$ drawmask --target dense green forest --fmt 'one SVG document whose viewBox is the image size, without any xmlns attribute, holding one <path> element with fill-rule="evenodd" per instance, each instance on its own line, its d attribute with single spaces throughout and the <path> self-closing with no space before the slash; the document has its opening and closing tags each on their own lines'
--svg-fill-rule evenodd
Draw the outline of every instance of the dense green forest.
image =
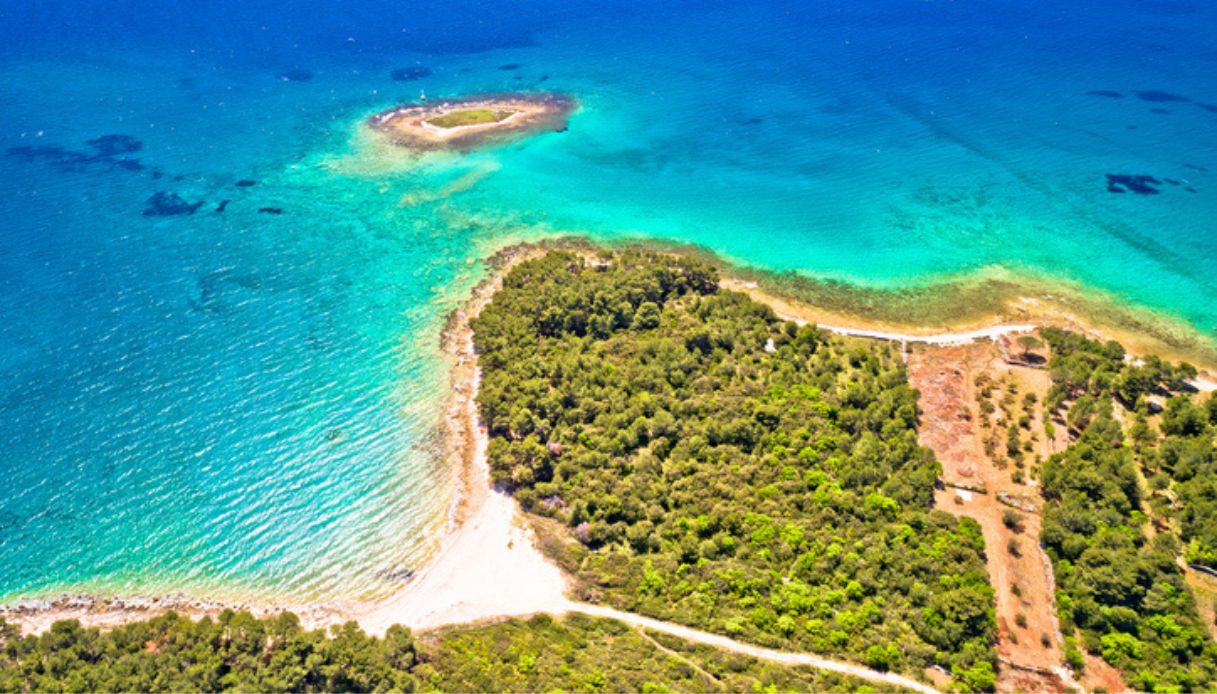
<svg viewBox="0 0 1217 694">
<path fill-rule="evenodd" d="M 247 613 L 226 612 L 215 619 L 195 621 L 173 614 L 104 631 L 82 628 L 75 621 L 59 622 L 46 634 L 21 638 L 0 619 L 0 692 L 163 691 L 187 692 L 216 691 L 382 692 L 399 691 L 572 691 L 593 692 L 736 691 L 740 692 L 811 691 L 869 691 L 860 680 L 803 668 L 788 668 L 659 635 L 644 634 L 616 621 L 575 616 L 557 620 L 546 616 L 445 630 L 416 637 L 395 626 L 382 639 L 368 636 L 352 623 L 327 632 L 303 630 L 293 614 L 258 620 Z"/>
<path fill-rule="evenodd" d="M 1171 366 L 1153 358 L 1137 365 L 1125 359 L 1123 349 L 1114 342 L 1102 343 L 1061 330 L 1044 330 L 1053 355 L 1049 364 L 1054 382 L 1047 404 L 1079 438 L 1044 464 L 1041 474 L 1045 504 L 1041 539 L 1054 564 L 1058 587 L 1057 600 L 1071 664 L 1080 668 L 1083 658 L 1072 632 L 1078 628 L 1082 647 L 1119 668 L 1132 688 L 1148 691 L 1188 691 L 1211 688 L 1217 681 L 1217 649 L 1200 617 L 1179 563 L 1180 538 L 1167 522 L 1150 523 L 1149 512 L 1161 521 L 1177 513 L 1182 536 L 1198 561 L 1211 561 L 1217 496 L 1212 493 L 1214 400 L 1201 409 L 1188 396 L 1171 396 L 1160 419 L 1161 439 L 1150 423 L 1152 400 L 1181 390 L 1196 371 L 1186 364 Z M 1142 482 L 1143 474 L 1151 476 L 1148 490 Z M 1170 501 L 1175 482 L 1178 504 Z"/>
<path fill-rule="evenodd" d="M 575 550 L 555 553 L 578 577 L 584 598 L 768 645 L 835 654 L 880 668 L 914 672 L 935 663 L 951 671 L 965 688 L 986 689 L 994 685 L 994 601 L 982 560 L 983 543 L 978 525 L 930 508 L 940 465 L 916 439 L 917 400 L 897 352 L 887 345 L 839 338 L 777 319 L 772 310 L 741 294 L 718 289 L 716 270 L 699 260 L 624 250 L 593 258 L 557 251 L 514 267 L 473 325 L 483 380 L 478 401 L 491 435 L 489 454 L 494 480 L 512 491 L 525 509 L 558 520 L 579 543 Z"/>
<path fill-rule="evenodd" d="M 226 611 L 216 620 L 206 618 L 196 622 L 172 613 L 151 620 L 132 623 L 105 632 L 83 628 L 75 620 L 56 623 L 45 635 L 20 637 L 0 620 L 0 692 L 157 691 L 412 691 L 417 683 L 411 672 L 416 663 L 417 647 L 410 632 L 400 627 L 392 627 L 382 640 L 369 637 L 352 622 L 330 633 L 302 630 L 298 618 L 288 612 L 270 619 L 256 619 L 248 613 Z"/>
</svg>

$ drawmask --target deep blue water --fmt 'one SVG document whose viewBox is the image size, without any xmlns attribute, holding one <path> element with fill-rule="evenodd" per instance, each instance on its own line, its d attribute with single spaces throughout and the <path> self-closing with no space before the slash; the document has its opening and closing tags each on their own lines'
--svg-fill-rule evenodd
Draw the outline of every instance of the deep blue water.
<svg viewBox="0 0 1217 694">
<path fill-rule="evenodd" d="M 0 149 L 18 148 L 0 158 L 0 435 L 0 600 L 62 591 L 248 593 L 296 599 L 370 596 L 393 589 L 389 573 L 425 561 L 452 497 L 452 475 L 431 456 L 445 369 L 436 349 L 441 319 L 478 277 L 478 257 L 507 240 L 570 230 L 607 238 L 640 235 L 700 243 L 742 263 L 890 287 L 999 268 L 1060 278 L 1181 319 L 1217 337 L 1217 80 L 1217 6 L 1199 1 L 1074 3 L 889 0 L 884 2 L 730 3 L 309 3 L 9 2 L 0 7 Z M 521 89 L 571 91 L 583 104 L 566 131 L 471 155 L 402 166 L 359 126 L 369 112 L 420 96 Z M 147 200 L 159 191 L 179 196 L 193 214 L 144 216 Z M 432 73 L 414 82 L 393 81 L 391 70 L 422 65 Z"/>
</svg>

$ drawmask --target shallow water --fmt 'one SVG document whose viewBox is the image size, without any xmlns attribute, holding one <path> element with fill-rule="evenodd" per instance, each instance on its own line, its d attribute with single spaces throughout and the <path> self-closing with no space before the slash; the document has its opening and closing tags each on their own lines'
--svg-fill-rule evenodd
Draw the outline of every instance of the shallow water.
<svg viewBox="0 0 1217 694">
<path fill-rule="evenodd" d="M 1217 10 L 1210 3 L 1114 1 L 1086 10 L 1045 2 L 748 3 L 444 4 L 443 8 L 261 4 L 82 3 L 63 1 L 0 8 L 0 145 L 30 148 L 2 157 L 0 195 L 5 253 L 0 254 L 0 425 L 0 600 L 65 591 L 241 593 L 291 600 L 379 596 L 432 551 L 452 495 L 452 475 L 433 461 L 434 425 L 445 383 L 437 346 L 441 321 L 477 277 L 481 253 L 511 240 L 570 230 L 603 238 L 646 236 L 694 242 L 748 265 L 897 288 L 996 266 L 1069 280 L 1184 320 L 1217 338 L 1217 228 L 1217 89 L 1207 76 L 1217 71 Z M 488 91 L 545 89 L 573 93 L 583 106 L 567 130 L 468 156 L 437 157 L 409 167 L 358 127 L 364 116 L 401 100 Z M 148 198 L 162 190 L 201 205 L 190 215 L 144 216 Z M 1154 176 L 1156 194 L 1109 192 L 1106 174 Z M 86 142 L 107 134 L 130 134 L 142 148 L 107 157 Z M 430 76 L 394 82 L 392 69 L 425 65 Z"/>
</svg>

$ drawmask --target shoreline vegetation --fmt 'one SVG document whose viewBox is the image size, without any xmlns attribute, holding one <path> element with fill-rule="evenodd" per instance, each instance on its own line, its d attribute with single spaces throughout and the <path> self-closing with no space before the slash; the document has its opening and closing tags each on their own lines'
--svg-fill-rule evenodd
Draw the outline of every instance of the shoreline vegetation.
<svg viewBox="0 0 1217 694">
<path fill-rule="evenodd" d="M 396 596 L 374 605 L 356 603 L 311 605 L 231 603 L 182 596 L 101 598 L 74 596 L 25 601 L 0 607 L 0 619 L 31 633 L 47 632 L 54 621 L 69 619 L 110 630 L 173 610 L 191 618 L 218 618 L 232 608 L 267 617 L 288 609 L 300 615 L 299 625 L 308 630 L 354 620 L 374 634 L 387 632 L 393 622 L 426 629 L 541 612 L 566 613 L 570 605 L 562 594 L 565 583 L 554 584 L 543 577 L 535 600 L 513 601 L 509 591 L 482 590 L 490 581 L 482 580 L 488 551 L 503 551 L 507 562 L 526 567 L 514 586 L 524 586 L 541 574 L 528 572 L 528 567 L 555 567 L 536 550 L 536 545 L 566 568 L 572 568 L 558 556 L 564 551 L 548 521 L 536 518 L 524 525 L 514 499 L 491 489 L 486 481 L 485 432 L 479 433 L 473 408 L 479 387 L 468 319 L 478 315 L 500 290 L 505 275 L 520 263 L 540 258 L 552 250 L 566 250 L 586 255 L 648 248 L 706 261 L 728 273 L 720 285 L 771 307 L 779 317 L 856 331 L 880 331 L 922 340 L 926 335 L 981 330 L 980 337 L 988 338 L 1027 327 L 1061 327 L 1106 339 L 1135 336 L 1136 327 L 1150 325 L 1134 311 L 1108 307 L 1097 318 L 1078 313 L 1078 306 L 1101 306 L 1106 299 L 1084 299 L 1055 294 L 1031 297 L 1003 281 L 960 282 L 948 291 L 942 305 L 916 308 L 930 288 L 905 294 L 886 290 L 847 289 L 841 284 L 736 269 L 702 250 L 647 243 L 595 244 L 580 238 L 562 238 L 502 248 L 484 261 L 487 275 L 466 303 L 449 317 L 441 340 L 452 367 L 452 388 L 443 419 L 444 457 L 459 470 L 459 491 L 448 532 L 433 560 Z M 1132 341 L 1134 354 L 1186 355 L 1203 368 L 1213 368 L 1213 349 L 1199 333 L 1180 326 L 1154 327 Z M 955 672 L 973 688 L 985 688 L 984 669 Z M 886 668 L 884 652 L 861 654 Z M 436 633 L 456 633 L 465 627 L 447 627 Z M 802 297 L 821 297 L 820 304 L 809 304 Z M 925 324 L 913 324 L 908 317 L 925 317 Z M 846 313 L 857 304 L 864 307 L 855 314 Z M 501 623 L 520 626 L 519 619 Z M 450 591 L 442 587 L 455 581 Z"/>
<path fill-rule="evenodd" d="M 940 278 L 907 287 L 885 288 L 866 287 L 846 281 L 810 277 L 796 272 L 775 272 L 735 263 L 702 246 L 647 239 L 596 240 L 574 234 L 535 241 L 539 247 L 593 252 L 597 249 L 646 249 L 702 259 L 720 268 L 725 288 L 741 291 L 791 317 L 844 330 L 904 334 L 914 338 L 991 329 L 1003 325 L 1033 325 L 1059 327 L 1119 342 L 1134 356 L 1156 355 L 1164 359 L 1186 361 L 1217 376 L 1217 337 L 1207 336 L 1183 319 L 1159 314 L 1152 309 L 1129 305 L 1101 291 L 1072 282 L 997 268 Z"/>
</svg>

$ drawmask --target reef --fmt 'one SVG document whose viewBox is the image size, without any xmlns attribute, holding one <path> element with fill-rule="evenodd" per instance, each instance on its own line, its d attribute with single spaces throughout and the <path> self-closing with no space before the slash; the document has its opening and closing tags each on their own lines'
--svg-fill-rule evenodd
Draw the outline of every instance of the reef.
<svg viewBox="0 0 1217 694">
<path fill-rule="evenodd" d="M 511 71 L 518 70 L 521 66 L 520 64 L 514 63 L 499 65 L 497 69 L 503 71 Z"/>
<path fill-rule="evenodd" d="M 391 73 L 391 78 L 396 81 L 416 81 L 427 77 L 433 74 L 430 68 L 423 66 L 414 66 L 395 69 Z"/>
<path fill-rule="evenodd" d="M 228 199 L 224 199 L 219 203 L 215 209 L 215 213 L 224 213 L 231 201 Z"/>
<path fill-rule="evenodd" d="M 1150 175 L 1114 174 L 1106 174 L 1107 190 L 1112 193 L 1122 194 L 1128 192 L 1140 195 L 1158 195 L 1161 191 L 1156 187 L 1162 185 L 1162 181 Z"/>
<path fill-rule="evenodd" d="M 172 216 L 193 215 L 205 202 L 189 203 L 176 193 L 165 191 L 159 191 L 148 198 L 146 202 L 147 206 L 142 215 L 151 217 Z"/>
<path fill-rule="evenodd" d="M 568 117 L 576 108 L 575 99 L 561 94 L 543 92 L 481 95 L 440 101 L 406 104 L 374 115 L 368 122 L 371 128 L 388 136 L 399 146 L 418 151 L 450 150 L 467 151 L 540 132 L 561 132 L 565 130 Z"/>
<path fill-rule="evenodd" d="M 283 209 L 278 207 L 262 207 L 258 209 L 259 213 L 265 214 L 276 215 L 280 215 L 283 213 Z"/>
<path fill-rule="evenodd" d="M 242 188 L 251 187 L 256 185 L 256 181 L 249 179 L 243 179 L 236 181 L 235 186 Z"/>
</svg>

